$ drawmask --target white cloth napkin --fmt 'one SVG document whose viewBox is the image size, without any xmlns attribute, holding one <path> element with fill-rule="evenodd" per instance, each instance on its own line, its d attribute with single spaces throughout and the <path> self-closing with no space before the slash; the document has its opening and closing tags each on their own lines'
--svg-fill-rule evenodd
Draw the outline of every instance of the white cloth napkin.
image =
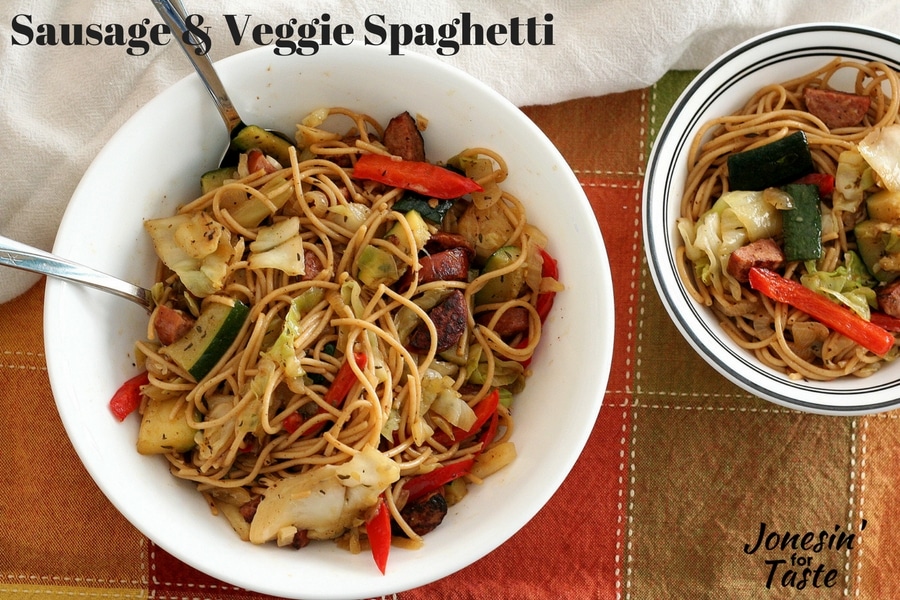
<svg viewBox="0 0 900 600">
<path fill-rule="evenodd" d="M 539 45 L 467 46 L 452 56 L 439 56 L 434 47 L 409 45 L 404 51 L 429 54 L 471 73 L 518 105 L 544 104 L 650 86 L 669 69 L 698 69 L 735 44 L 770 29 L 799 22 L 834 21 L 867 25 L 900 34 L 900 4 L 890 0 L 745 0 L 737 3 L 714 0 L 525 0 L 476 4 L 459 0 L 439 2 L 357 0 L 341 2 L 314 0 L 299 3 L 288 0 L 246 1 L 184 0 L 188 13 L 202 15 L 211 35 L 213 60 L 255 47 L 251 41 L 233 44 L 223 14 L 236 14 L 241 23 L 278 25 L 294 18 L 303 23 L 329 14 L 331 25 L 350 24 L 361 44 L 366 34 L 365 20 L 375 14 L 378 24 L 434 25 L 449 23 L 466 12 L 473 23 L 509 25 L 512 18 L 536 20 Z M 38 45 L 42 24 L 133 24 L 149 18 L 151 25 L 162 22 L 150 0 L 73 0 L 65 2 L 39 2 L 35 0 L 4 0 L 0 13 L 0 167 L 4 181 L 0 193 L 0 234 L 50 251 L 64 209 L 81 176 L 108 139 L 143 103 L 193 71 L 176 43 L 151 48 L 144 56 L 129 56 L 123 47 Z M 36 282 L 38 276 L 0 266 L 0 303 L 19 295 Z M 34 40 L 25 45 L 24 23 L 34 32 Z M 552 46 L 545 37 L 552 25 Z"/>
</svg>

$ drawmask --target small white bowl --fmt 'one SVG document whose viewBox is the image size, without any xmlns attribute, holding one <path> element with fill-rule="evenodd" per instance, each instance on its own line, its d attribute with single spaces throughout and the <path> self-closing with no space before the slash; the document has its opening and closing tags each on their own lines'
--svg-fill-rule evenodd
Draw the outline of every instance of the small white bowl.
<svg viewBox="0 0 900 600">
<path fill-rule="evenodd" d="M 146 315 L 137 305 L 62 281 L 48 281 L 45 306 L 45 342 L 50 380 L 60 415 L 78 455 L 105 495 L 141 532 L 178 559 L 224 582 L 267 594 L 308 599 L 377 597 L 424 585 L 459 570 L 491 552 L 526 524 L 556 491 L 583 450 L 601 406 L 610 368 L 613 340 L 613 292 L 605 248 L 592 211 L 580 185 L 558 150 L 521 111 L 477 80 L 432 58 L 411 53 L 397 57 L 372 47 L 353 45 L 340 48 L 323 48 L 315 57 L 279 57 L 265 47 L 236 55 L 218 63 L 221 77 L 245 120 L 292 133 L 298 119 L 321 106 L 345 106 L 369 113 L 383 121 L 405 110 L 429 118 L 425 143 L 432 158 L 444 160 L 467 146 L 495 148 L 508 160 L 510 175 L 505 185 L 525 203 L 530 219 L 549 236 L 549 251 L 556 256 L 566 291 L 559 293 L 533 366 L 534 375 L 515 404 L 517 460 L 470 493 L 426 539 L 422 550 L 392 550 L 385 577 L 376 569 L 369 553 L 353 555 L 329 543 L 314 543 L 300 551 L 243 543 L 222 517 L 214 517 L 192 485 L 171 476 L 162 457 L 143 457 L 135 451 L 138 419 L 116 422 L 106 406 L 113 392 L 134 372 L 133 343 L 146 335 Z M 88 170 L 68 206 L 54 248 L 56 253 L 145 286 L 152 284 L 156 257 L 142 226 L 143 219 L 173 214 L 176 206 L 198 194 L 200 173 L 215 166 L 228 138 L 213 103 L 193 73 L 146 105 L 116 133 Z"/>
<path fill-rule="evenodd" d="M 699 73 L 679 97 L 661 128 L 650 156 L 644 186 L 643 227 L 645 249 L 652 276 L 663 303 L 678 329 L 694 349 L 716 370 L 731 381 L 749 392 L 780 405 L 814 413 L 844 415 L 874 413 L 895 408 L 900 400 L 900 360 L 886 365 L 872 376 L 863 379 L 851 376 L 828 382 L 794 380 L 762 364 L 749 352 L 736 345 L 722 329 L 711 311 L 693 301 L 684 288 L 676 270 L 675 249 L 683 244 L 675 226 L 687 173 L 686 161 L 690 144 L 699 128 L 710 119 L 734 113 L 764 84 L 786 81 L 819 68 L 837 56 L 862 61 L 876 60 L 900 71 L 900 39 L 888 33 L 856 26 L 828 23 L 816 23 L 783 28 L 755 37 L 724 54 Z"/>
</svg>

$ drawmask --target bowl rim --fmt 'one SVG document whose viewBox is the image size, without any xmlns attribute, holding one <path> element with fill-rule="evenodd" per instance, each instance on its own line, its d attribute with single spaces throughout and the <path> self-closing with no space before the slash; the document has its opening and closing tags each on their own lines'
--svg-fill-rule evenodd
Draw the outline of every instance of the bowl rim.
<svg viewBox="0 0 900 600">
<path fill-rule="evenodd" d="M 674 265 L 674 248 L 681 244 L 670 213 L 670 195 L 680 197 L 680 192 L 669 188 L 678 168 L 684 168 L 682 157 L 697 127 L 715 115 L 706 112 L 743 80 L 766 69 L 788 61 L 839 56 L 867 60 L 879 60 L 900 71 L 900 37 L 875 28 L 842 23 L 816 22 L 781 27 L 755 36 L 726 51 L 698 73 L 677 98 L 659 129 L 649 156 L 643 188 L 642 222 L 644 247 L 652 279 L 667 312 L 682 336 L 705 361 L 724 377 L 745 391 L 781 406 L 811 413 L 846 416 L 878 413 L 895 408 L 900 397 L 900 378 L 875 386 L 866 386 L 867 378 L 847 378 L 826 392 L 817 383 L 790 379 L 757 362 L 749 353 L 733 344 L 704 307 L 697 304 L 689 295 L 677 275 Z M 846 37 L 834 42 L 812 41 L 823 34 L 837 34 L 888 46 L 893 53 L 842 44 Z M 809 45 L 780 46 L 784 41 L 798 37 L 810 37 Z M 772 46 L 779 51 L 754 54 Z M 874 392 L 880 392 L 878 399 L 864 400 Z M 852 404 L 836 402 L 839 398 Z"/>
<path fill-rule="evenodd" d="M 325 590 L 321 585 L 306 587 L 299 581 L 291 588 L 268 582 L 247 579 L 244 573 L 229 573 L 210 570 L 208 560 L 185 551 L 178 541 L 184 532 L 154 529 L 157 525 L 147 523 L 137 507 L 125 504 L 98 459 L 104 449 L 97 447 L 98 442 L 78 429 L 85 426 L 84 419 L 73 404 L 84 401 L 73 382 L 65 380 L 70 368 L 63 345 L 58 343 L 62 309 L 74 297 L 78 302 L 93 293 L 70 283 L 51 279 L 47 280 L 44 314 L 45 343 L 51 387 L 63 424 L 76 451 L 91 476 L 118 511 L 155 544 L 186 564 L 223 581 L 255 591 L 287 597 L 320 598 L 343 598 L 349 595 L 374 596 L 396 593 L 433 582 L 468 566 L 499 547 L 529 522 L 543 508 L 566 478 L 587 444 L 604 398 L 612 360 L 614 333 L 614 309 L 611 274 L 602 236 L 582 187 L 559 151 L 539 128 L 517 107 L 491 88 L 467 73 L 429 56 L 412 52 L 399 57 L 390 55 L 389 60 L 401 60 L 453 80 L 491 102 L 494 108 L 512 114 L 523 129 L 518 133 L 523 140 L 541 139 L 546 158 L 552 158 L 553 168 L 545 167 L 546 176 L 563 182 L 573 194 L 573 215 L 590 215 L 590 222 L 580 224 L 586 254 L 601 263 L 591 262 L 598 297 L 581 299 L 578 305 L 564 297 L 560 299 L 572 306 L 591 306 L 606 330 L 595 335 L 597 342 L 587 341 L 598 350 L 591 358 L 591 365 L 598 367 L 569 388 L 583 393 L 578 396 L 578 423 L 566 422 L 572 427 L 565 431 L 567 444 L 555 454 L 556 462 L 541 466 L 540 470 L 547 472 L 546 484 L 532 494 L 531 498 L 510 503 L 522 509 L 514 518 L 490 525 L 491 542 L 480 544 L 469 552 L 442 557 L 439 566 L 420 558 L 410 559 L 408 570 L 401 575 L 388 569 L 388 576 L 337 572 L 346 586 L 342 589 Z M 150 110 L 176 96 L 180 98 L 190 91 L 189 100 L 200 105 L 205 125 L 222 127 L 219 117 L 195 73 L 191 73 L 156 96 L 136 112 L 113 137 L 86 172 L 73 197 L 82 200 L 87 191 L 81 187 L 100 168 L 95 166 L 107 157 L 123 133 Z M 67 207 L 54 247 L 55 252 L 80 260 L 89 251 L 78 245 L 78 233 L 73 230 L 84 210 L 76 200 Z M 272 49 L 254 48 L 217 61 L 216 65 L 226 85 L 234 72 L 260 61 Z M 386 51 L 362 46 L 322 49 L 318 58 L 324 62 L 338 56 L 344 61 L 363 56 L 386 55 Z M 575 323 L 564 324 L 557 317 L 547 330 L 549 347 L 570 330 L 580 337 Z M 545 352 L 542 361 L 554 361 L 553 352 Z M 566 268 L 577 270 L 575 265 L 561 264 L 564 279 Z M 232 92 L 235 101 L 239 103 L 241 94 Z M 165 470 L 164 465 L 154 464 L 154 468 Z M 110 299 L 110 303 L 121 303 L 121 299 Z M 223 521 L 209 515 L 211 522 Z M 165 477 L 176 480 L 166 471 Z"/>
</svg>

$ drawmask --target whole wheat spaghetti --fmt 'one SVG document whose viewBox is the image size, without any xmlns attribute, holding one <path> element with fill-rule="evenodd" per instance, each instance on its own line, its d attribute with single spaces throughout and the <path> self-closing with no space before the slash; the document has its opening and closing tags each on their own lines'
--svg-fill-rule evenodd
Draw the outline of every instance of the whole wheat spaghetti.
<svg viewBox="0 0 900 600">
<path fill-rule="evenodd" d="M 837 177 L 834 192 L 820 190 L 822 254 L 813 260 L 787 260 L 776 268 L 783 277 L 815 288 L 824 278 L 851 271 L 859 275 L 852 285 L 867 289 L 868 306 L 854 306 L 858 314 L 867 321 L 883 314 L 876 298 L 886 286 L 888 272 L 870 264 L 860 271 L 860 249 L 854 229 L 862 222 L 874 219 L 867 211 L 867 199 L 886 188 L 883 178 L 860 154 L 860 147 L 899 124 L 900 84 L 897 73 L 882 63 L 835 59 L 817 70 L 787 82 L 769 84 L 755 93 L 738 112 L 708 121 L 698 132 L 689 150 L 688 170 L 678 226 L 686 245 L 679 247 L 677 259 L 681 277 L 695 301 L 711 307 L 727 333 L 762 362 L 797 379 L 827 380 L 848 375 L 867 376 L 896 354 L 895 348 L 881 356 L 827 327 L 813 317 L 782 301 L 777 303 L 728 270 L 731 248 L 722 251 L 718 265 L 703 257 L 701 224 L 719 200 L 731 191 L 728 168 L 729 156 L 766 145 L 801 131 L 806 136 L 814 172 Z M 867 97 L 868 108 L 856 124 L 827 125 L 821 113 L 811 107 L 803 91 L 814 88 Z M 780 225 L 767 235 L 783 248 L 784 234 Z M 851 163 L 857 168 L 848 179 Z M 706 256 L 714 255 L 715 250 L 707 248 Z M 767 195 L 770 204 L 777 195 Z"/>
<path fill-rule="evenodd" d="M 561 289 L 545 236 L 527 220 L 522 202 L 501 187 L 509 169 L 500 155 L 488 149 L 470 148 L 447 160 L 457 172 L 433 171 L 428 186 L 467 184 L 473 190 L 447 199 L 382 183 L 379 174 L 362 176 L 364 157 L 391 156 L 388 131 L 372 117 L 340 107 L 315 111 L 297 126 L 297 141 L 284 164 L 253 150 L 243 153 L 238 168 L 224 171 L 206 193 L 182 206 L 176 214 L 146 222 L 161 260 L 147 338 L 136 345 L 150 382 L 142 388 L 140 451 L 165 455 L 174 476 L 191 482 L 247 541 L 301 547 L 310 540 L 332 539 L 354 552 L 374 543 L 367 525 L 379 511 L 389 511 L 395 542 L 415 547 L 471 483 L 477 483 L 514 459 L 512 398 L 523 388 L 554 294 Z M 424 165 L 394 157 L 386 169 Z"/>
</svg>

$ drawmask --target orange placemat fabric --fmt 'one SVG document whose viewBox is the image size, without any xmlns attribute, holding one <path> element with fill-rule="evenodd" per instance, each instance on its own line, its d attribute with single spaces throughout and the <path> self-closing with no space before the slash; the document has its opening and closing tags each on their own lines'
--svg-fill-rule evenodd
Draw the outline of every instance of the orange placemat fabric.
<svg viewBox="0 0 900 600">
<path fill-rule="evenodd" d="M 557 494 L 520 533 L 476 564 L 440 581 L 395 595 L 398 600 L 453 599 L 781 599 L 785 598 L 881 600 L 900 597 L 900 567 L 895 550 L 900 534 L 900 494 L 894 484 L 900 463 L 900 423 L 896 412 L 866 417 L 823 417 L 786 410 L 746 394 L 715 373 L 685 343 L 664 312 L 646 268 L 641 239 L 641 189 L 648 152 L 670 104 L 694 74 L 674 72 L 645 90 L 524 109 L 560 148 L 584 187 L 608 247 L 616 297 L 616 349 L 604 405 L 583 455 Z M 0 600 L 38 597 L 255 599 L 264 597 L 216 581 L 175 560 L 136 531 L 105 499 L 77 459 L 55 410 L 48 382 L 42 340 L 43 281 L 0 311 Z M 809 545 L 790 534 L 812 533 Z M 752 548 L 763 530 L 761 548 Z"/>
</svg>

